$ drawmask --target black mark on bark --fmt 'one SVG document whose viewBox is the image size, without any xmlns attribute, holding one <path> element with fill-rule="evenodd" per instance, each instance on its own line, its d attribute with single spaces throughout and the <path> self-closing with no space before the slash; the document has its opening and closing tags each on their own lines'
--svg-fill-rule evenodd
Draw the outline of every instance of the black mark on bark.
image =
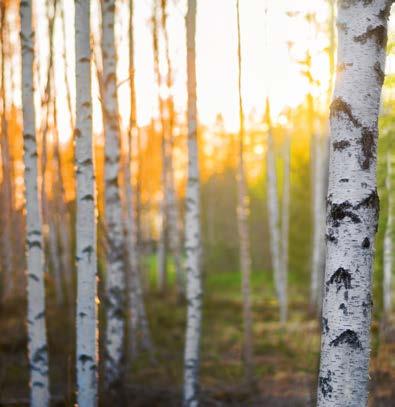
<svg viewBox="0 0 395 407">
<path fill-rule="evenodd" d="M 380 25 L 375 27 L 369 26 L 365 33 L 354 37 L 354 41 L 357 42 L 361 42 L 359 43 L 365 44 L 369 38 L 370 39 L 373 40 L 376 44 L 378 48 L 384 48 L 386 44 L 387 40 L 387 30 L 385 26 L 384 25 Z"/>
<path fill-rule="evenodd" d="M 365 238 L 362 242 L 362 248 L 366 249 L 370 247 L 370 242 L 369 238 L 365 237 Z"/>
<path fill-rule="evenodd" d="M 341 97 L 336 97 L 331 104 L 330 109 L 330 117 L 331 119 L 337 117 L 341 114 L 342 114 L 348 117 L 348 119 L 352 122 L 355 127 L 361 127 L 361 125 L 359 121 L 355 118 L 352 112 L 350 105 L 344 101 Z"/>
<path fill-rule="evenodd" d="M 371 130 L 368 128 L 364 127 L 362 130 L 361 139 L 360 143 L 362 147 L 363 159 L 360 163 L 362 169 L 367 170 L 371 167 L 370 166 L 371 161 L 374 157 L 375 136 L 375 132 Z"/>
<path fill-rule="evenodd" d="M 331 398 L 331 394 L 333 390 L 333 388 L 331 384 L 332 379 L 331 378 L 332 374 L 330 370 L 328 370 L 327 373 L 326 377 L 319 376 L 319 387 L 321 391 L 324 398 Z"/>
<path fill-rule="evenodd" d="M 343 286 L 345 290 L 353 288 L 351 286 L 351 275 L 349 271 L 344 269 L 345 268 L 339 267 L 331 277 L 327 283 L 327 285 L 336 283 L 337 293 Z"/>
<path fill-rule="evenodd" d="M 330 346 L 332 346 L 336 347 L 342 344 L 346 344 L 350 346 L 353 349 L 362 349 L 362 346 L 357 334 L 353 331 L 349 329 L 348 329 L 343 332 L 336 338 L 332 341 L 330 342 Z"/>
<path fill-rule="evenodd" d="M 344 140 L 336 142 L 333 143 L 333 147 L 335 151 L 338 150 L 340 151 L 350 146 L 350 142 L 347 140 Z"/>
</svg>

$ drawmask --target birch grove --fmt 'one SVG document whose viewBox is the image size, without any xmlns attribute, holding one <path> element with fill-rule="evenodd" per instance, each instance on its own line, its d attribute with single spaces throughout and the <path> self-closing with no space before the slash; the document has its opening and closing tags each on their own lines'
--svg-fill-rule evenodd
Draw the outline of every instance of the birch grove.
<svg viewBox="0 0 395 407">
<path fill-rule="evenodd" d="M 194 407 L 210 405 L 354 407 L 393 406 L 395 371 L 394 197 L 395 49 L 394 0 L 257 1 L 135 0 L 0 0 L 0 406 L 175 406 Z"/>
<path fill-rule="evenodd" d="M 28 350 L 30 369 L 30 404 L 34 407 L 44 407 L 50 404 L 49 383 L 47 335 L 45 313 L 44 261 L 41 213 L 38 189 L 37 152 L 34 97 L 34 74 L 33 76 L 35 37 L 32 24 L 32 0 L 27 0 L 20 3 L 20 9 L 21 29 L 20 33 L 21 43 L 22 73 L 22 100 L 25 179 L 26 209 L 26 240 L 28 308 L 27 312 L 28 344 Z"/>
<path fill-rule="evenodd" d="M 186 264 L 187 280 L 187 322 L 184 357 L 184 374 L 183 407 L 197 407 L 199 403 L 199 376 L 202 304 L 201 253 L 200 196 L 199 164 L 198 149 L 196 83 L 196 45 L 195 41 L 196 31 L 196 16 L 197 0 L 188 0 L 188 8 L 186 18 L 187 71 L 187 93 L 188 97 L 187 104 L 188 134 L 188 180 L 186 200 L 185 237 Z"/>
<path fill-rule="evenodd" d="M 91 74 L 90 17 L 90 1 L 81 2 L 75 0 L 75 42 L 76 102 L 75 154 L 77 186 L 76 247 L 77 277 L 77 308 L 76 312 L 77 328 L 77 400 L 79 406 L 96 406 L 98 395 L 98 349 L 97 274 L 96 219 L 95 204 L 96 194 L 93 155 L 92 118 Z"/>
<path fill-rule="evenodd" d="M 124 240 L 118 174 L 120 166 L 120 135 L 116 80 L 116 56 L 114 23 L 115 13 L 115 0 L 111 0 L 102 3 L 102 45 L 103 67 L 103 101 L 105 144 L 105 223 L 108 248 L 106 259 L 106 333 L 105 345 L 106 349 L 105 372 L 106 385 L 113 390 L 121 384 L 122 376 L 122 361 L 124 350 L 125 325 L 123 317 L 124 309 L 125 274 L 124 249 Z"/>
<path fill-rule="evenodd" d="M 325 280 L 325 296 L 323 306 L 321 357 L 318 391 L 318 406 L 336 406 L 341 405 L 356 406 L 367 405 L 369 375 L 368 370 L 370 350 L 370 333 L 372 298 L 372 270 L 374 242 L 378 219 L 379 203 L 376 180 L 377 129 L 381 90 L 384 78 L 387 35 L 387 22 L 392 1 L 384 0 L 375 0 L 367 2 L 339 1 L 337 22 L 339 38 L 338 59 L 338 71 L 330 114 L 331 132 L 329 183 L 327 203 L 327 250 Z"/>
</svg>

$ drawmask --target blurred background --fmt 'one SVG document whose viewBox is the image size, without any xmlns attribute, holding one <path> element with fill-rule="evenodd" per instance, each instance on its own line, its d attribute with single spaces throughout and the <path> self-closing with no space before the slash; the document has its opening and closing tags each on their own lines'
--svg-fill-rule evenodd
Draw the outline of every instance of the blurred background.
<svg viewBox="0 0 395 407">
<path fill-rule="evenodd" d="M 320 307 L 312 286 L 313 275 L 323 276 L 325 252 L 323 248 L 328 156 L 328 111 L 334 84 L 336 53 L 335 1 L 250 0 L 240 1 L 242 93 L 245 118 L 244 155 L 249 204 L 248 223 L 252 265 L 251 272 L 255 389 L 243 385 L 242 341 L 242 299 L 237 220 L 237 162 L 239 151 L 239 118 L 236 2 L 228 0 L 199 0 L 197 14 L 197 86 L 202 219 L 204 303 L 201 366 L 202 406 L 305 405 L 314 404 L 320 347 Z M 128 142 L 132 142 L 132 173 L 141 279 L 153 347 L 152 352 L 141 351 L 126 368 L 130 405 L 155 406 L 178 405 L 182 380 L 186 306 L 177 283 L 171 233 L 179 233 L 181 248 L 184 240 L 184 205 L 187 170 L 185 0 L 138 0 L 134 7 L 134 48 L 137 127 L 129 141 L 131 102 L 129 51 L 129 1 L 118 0 L 116 10 L 117 75 L 121 150 L 120 188 L 125 220 L 127 216 L 124 167 L 128 162 Z M 39 186 L 43 216 L 46 262 L 47 315 L 52 393 L 56 405 L 72 405 L 74 400 L 75 366 L 75 188 L 73 131 L 75 120 L 74 3 L 66 0 L 37 0 L 33 2 L 36 34 L 35 89 L 36 119 L 39 154 Z M 21 72 L 18 0 L 1 0 L 1 105 L 0 228 L 1 232 L 0 353 L 0 405 L 23 405 L 27 403 L 29 370 L 27 361 L 23 144 L 21 128 Z M 383 306 L 384 290 L 393 292 L 394 287 L 383 287 L 384 237 L 394 240 L 393 225 L 387 219 L 394 209 L 389 203 L 395 191 L 389 188 L 394 157 L 395 24 L 392 19 L 379 129 L 378 178 L 381 213 L 375 249 L 374 292 L 370 405 L 393 406 L 395 398 L 395 314 Z M 92 66 L 93 118 L 98 217 L 99 299 L 103 300 L 103 281 L 105 277 L 105 256 L 109 249 L 103 220 L 104 200 L 104 146 L 102 104 L 102 52 L 100 44 L 100 0 L 92 0 Z M 288 278 L 288 319 L 281 322 L 275 284 L 271 240 L 274 234 L 272 216 L 277 219 L 274 225 L 281 237 L 278 255 L 284 257 Z M 162 223 L 165 188 L 175 188 L 176 232 Z M 162 150 L 163 128 L 171 128 L 170 165 L 164 170 Z M 165 271 L 159 274 L 158 251 L 160 241 L 165 242 Z M 174 182 L 165 186 L 163 180 L 165 171 Z M 268 152 L 275 157 L 274 166 L 267 165 Z M 168 114 L 161 114 L 160 103 L 166 104 Z M 271 211 L 269 201 L 277 207 L 277 215 Z M 101 327 L 105 315 L 100 306 Z M 271 185 L 276 192 L 275 197 L 269 193 Z M 270 133 L 274 143 L 267 143 Z"/>
</svg>

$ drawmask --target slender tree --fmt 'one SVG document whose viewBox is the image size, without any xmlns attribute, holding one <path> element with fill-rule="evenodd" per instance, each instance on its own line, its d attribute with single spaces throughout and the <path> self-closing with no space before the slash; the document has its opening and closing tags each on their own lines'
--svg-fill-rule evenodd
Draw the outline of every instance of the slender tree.
<svg viewBox="0 0 395 407">
<path fill-rule="evenodd" d="M 7 105 L 5 85 L 5 80 L 6 74 L 5 70 L 6 48 L 6 4 L 2 2 L 0 5 L 0 28 L 1 50 L 1 64 L 0 68 L 1 82 L 1 118 L 1 136 L 0 140 L 1 152 L 1 160 L 3 176 L 2 187 L 3 198 L 2 209 L 3 214 L 2 219 L 3 228 L 1 241 L 2 245 L 2 251 L 1 249 L 3 271 L 2 288 L 0 294 L 6 297 L 13 290 L 14 284 L 13 259 L 12 253 L 13 251 L 12 243 L 13 239 L 12 220 L 13 208 L 13 186 L 12 181 L 13 177 L 12 164 L 9 145 L 9 141 L 7 117 Z"/>
<path fill-rule="evenodd" d="M 282 249 L 281 244 L 279 204 L 277 188 L 277 181 L 273 134 L 271 119 L 270 104 L 269 98 L 266 99 L 266 117 L 268 132 L 267 165 L 267 199 L 270 234 L 270 247 L 276 290 L 280 308 L 280 321 L 285 322 L 287 318 L 287 285 L 285 269 L 283 263 Z"/>
<path fill-rule="evenodd" d="M 186 200 L 186 215 L 185 222 L 186 238 L 185 242 L 187 282 L 187 323 L 184 362 L 184 385 L 183 406 L 188 407 L 197 407 L 199 403 L 199 377 L 200 345 L 202 309 L 201 254 L 200 192 L 198 149 L 196 88 L 196 47 L 195 43 L 196 27 L 196 0 L 188 0 L 188 8 L 186 18 L 187 68 L 188 114 L 188 180 Z"/>
<path fill-rule="evenodd" d="M 160 222 L 158 243 L 157 252 L 157 281 L 159 290 L 163 292 L 167 284 L 167 253 L 166 249 L 167 243 L 167 203 L 166 195 L 168 180 L 166 168 L 167 168 L 166 139 L 165 140 L 166 130 L 165 104 L 163 99 L 160 94 L 160 89 L 162 85 L 162 77 L 160 71 L 159 48 L 159 39 L 157 15 L 158 13 L 158 0 L 154 0 L 153 3 L 152 26 L 153 34 L 153 49 L 155 78 L 157 83 L 158 91 L 158 100 L 159 114 L 161 129 L 161 149 L 162 169 L 161 173 L 162 195 L 160 203 Z"/>
<path fill-rule="evenodd" d="M 236 0 L 237 24 L 238 52 L 237 50 L 238 62 L 238 78 L 239 126 L 238 164 L 237 175 L 238 197 L 237 215 L 239 242 L 239 249 L 240 265 L 242 277 L 243 317 L 243 355 L 245 367 L 246 378 L 249 383 L 252 379 L 253 372 L 253 350 L 252 327 L 251 296 L 250 278 L 251 268 L 251 260 L 248 224 L 249 204 L 244 164 L 244 147 L 245 129 L 243 105 L 242 94 L 242 66 L 241 43 L 240 16 L 240 11 L 239 0 Z"/>
<path fill-rule="evenodd" d="M 291 140 L 289 131 L 286 127 L 285 134 L 283 156 L 283 175 L 282 198 L 281 227 L 281 265 L 284 278 L 286 285 L 288 280 L 289 237 L 290 197 L 290 180 Z"/>
<path fill-rule="evenodd" d="M 34 53 L 34 32 L 32 26 L 32 0 L 22 0 L 20 4 L 21 32 L 20 31 L 22 59 L 22 101 L 25 177 L 26 199 L 26 236 L 27 275 L 28 309 L 27 319 L 28 323 L 28 348 L 30 368 L 30 402 L 33 407 L 41 407 L 48 406 L 50 397 L 49 390 L 48 359 L 45 312 L 44 261 L 42 234 L 42 227 L 37 175 L 37 148 L 35 124 L 34 90 L 33 79 Z"/>
<path fill-rule="evenodd" d="M 135 81 L 134 52 L 134 27 L 133 22 L 134 0 L 129 0 L 130 15 L 129 26 L 129 52 L 130 74 L 130 96 L 131 104 L 129 126 L 129 136 L 127 146 L 127 157 L 125 165 L 126 202 L 127 210 L 127 220 L 126 224 L 129 267 L 128 279 L 130 325 L 129 339 L 130 343 L 130 350 L 133 357 L 137 356 L 138 350 L 138 339 L 141 338 L 143 348 L 147 350 L 152 351 L 151 339 L 148 322 L 146 315 L 140 275 L 140 262 L 137 244 L 136 214 L 135 207 L 136 199 L 135 201 L 132 186 L 132 143 L 138 132 L 137 123 Z"/>
<path fill-rule="evenodd" d="M 325 280 L 325 296 L 323 306 L 321 356 L 318 389 L 318 406 L 366 406 L 368 395 L 371 309 L 372 305 L 372 271 L 375 235 L 377 228 L 379 205 L 376 181 L 377 127 L 381 92 L 384 76 L 387 36 L 387 22 L 392 0 L 351 1 L 343 0 L 338 3 L 338 30 L 339 38 L 337 78 L 330 113 L 331 135 L 329 185 L 327 203 L 327 250 Z"/>
<path fill-rule="evenodd" d="M 98 379 L 98 348 L 97 339 L 98 335 L 97 306 L 97 257 L 96 234 L 95 184 L 93 154 L 92 121 L 91 70 L 90 21 L 90 1 L 83 1 L 75 0 L 75 42 L 76 102 L 75 152 L 77 187 L 76 197 L 77 207 L 76 230 L 77 291 L 77 392 L 78 406 L 97 406 Z"/>
<path fill-rule="evenodd" d="M 392 180 L 393 172 L 392 168 L 393 164 L 391 151 L 387 151 L 387 167 L 386 180 L 387 200 L 388 208 L 384 239 L 383 277 L 383 309 L 385 317 L 389 317 L 392 307 L 392 282 L 393 260 L 393 238 L 394 232 L 393 209 L 393 201 Z"/>
<path fill-rule="evenodd" d="M 105 377 L 107 386 L 114 389 L 121 384 L 125 325 L 123 316 L 124 312 L 125 273 L 124 252 L 124 242 L 119 182 L 118 175 L 120 167 L 120 134 L 116 79 L 116 64 L 115 27 L 114 21 L 115 17 L 115 0 L 109 0 L 102 3 L 102 26 L 103 86 L 104 98 L 103 102 L 105 143 L 105 222 L 108 245 L 106 264 L 106 331 L 105 346 L 106 350 L 105 369 Z"/>
<path fill-rule="evenodd" d="M 173 78 L 173 73 L 172 64 L 170 56 L 170 47 L 167 24 L 167 0 L 161 0 L 161 15 L 162 29 L 164 34 L 165 50 L 167 69 L 166 87 L 170 91 L 165 104 L 167 125 L 165 127 L 167 131 L 164 137 L 165 147 L 165 168 L 167 180 L 165 192 L 165 196 L 167 211 L 166 213 L 168 221 L 169 233 L 169 243 L 174 259 L 177 287 L 179 295 L 182 296 L 184 292 L 184 275 L 182 267 L 182 258 L 179 225 L 179 213 L 175 188 L 173 161 L 174 139 L 174 134 L 173 136 L 175 121 L 174 101 L 172 96 Z"/>
</svg>

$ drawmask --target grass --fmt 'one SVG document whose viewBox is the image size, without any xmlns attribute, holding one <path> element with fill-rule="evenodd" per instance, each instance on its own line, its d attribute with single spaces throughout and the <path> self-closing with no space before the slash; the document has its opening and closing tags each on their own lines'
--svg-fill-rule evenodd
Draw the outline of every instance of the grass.
<svg viewBox="0 0 395 407">
<path fill-rule="evenodd" d="M 256 270 L 251 275 L 252 302 L 253 306 L 254 370 L 256 385 L 252 391 L 244 385 L 244 372 L 242 360 L 242 303 L 240 274 L 233 272 L 207 272 L 204 277 L 204 294 L 201 364 L 200 374 L 203 406 L 219 405 L 246 406 L 252 405 L 285 406 L 311 405 L 314 398 L 318 365 L 320 339 L 318 321 L 308 316 L 307 308 L 308 287 L 291 277 L 289 297 L 289 320 L 284 326 L 278 322 L 278 306 L 274 293 L 272 277 L 270 271 Z M 141 354 L 126 373 L 126 381 L 129 397 L 129 406 L 168 406 L 179 405 L 182 384 L 186 305 L 177 299 L 174 284 L 174 267 L 170 260 L 168 269 L 169 283 L 165 293 L 160 292 L 156 286 L 156 265 L 153 256 L 146 259 L 146 305 L 156 353 L 156 363 L 151 363 L 146 354 Z M 16 301 L 6 304 L 0 314 L 0 405 L 4 405 L 7 400 L 19 400 L 18 406 L 28 399 L 28 368 L 26 352 L 25 313 L 25 301 Z M 48 325 L 52 394 L 59 400 L 57 405 L 72 405 L 74 398 L 74 330 L 73 311 L 64 307 L 56 307 L 51 294 L 48 299 Z M 395 366 L 391 361 L 395 356 L 395 349 L 377 342 L 373 353 L 372 370 L 373 383 L 372 400 L 382 403 L 373 405 L 385 406 L 386 397 L 391 400 L 395 375 Z M 383 364 L 383 355 L 387 355 Z"/>
</svg>

